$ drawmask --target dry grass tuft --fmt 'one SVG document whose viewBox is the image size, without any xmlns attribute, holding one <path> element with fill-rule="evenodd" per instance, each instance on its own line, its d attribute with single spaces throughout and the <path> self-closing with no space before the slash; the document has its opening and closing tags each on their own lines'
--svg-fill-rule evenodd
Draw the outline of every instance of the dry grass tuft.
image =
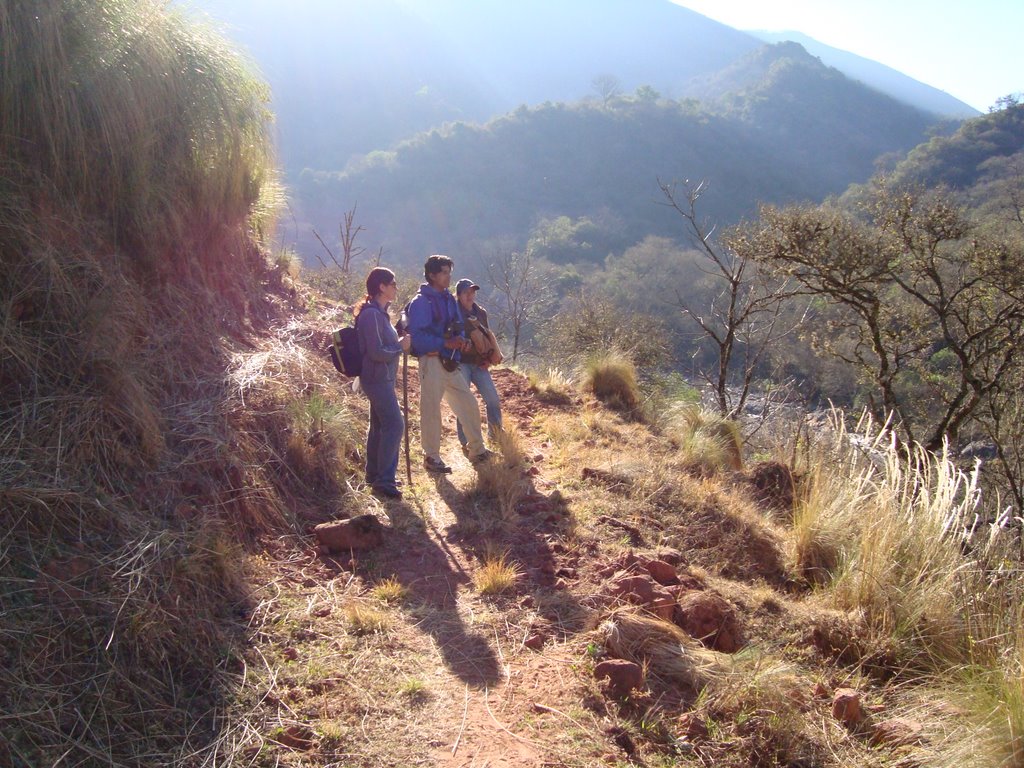
<svg viewBox="0 0 1024 768">
<path fill-rule="evenodd" d="M 681 458 L 687 463 L 712 473 L 718 472 L 724 469 L 738 471 L 742 469 L 743 440 L 738 424 L 733 420 L 708 411 L 693 403 L 681 403 L 671 409 L 663 419 L 663 429 L 678 444 Z"/>
<path fill-rule="evenodd" d="M 679 685 L 698 693 L 709 683 L 725 674 L 728 668 L 721 654 L 706 649 L 696 640 L 674 625 L 638 612 L 624 609 L 615 611 L 605 618 L 596 630 L 598 641 L 612 657 L 625 659 L 645 666 L 649 674 L 659 679 L 667 685 Z"/>
<path fill-rule="evenodd" d="M 583 388 L 609 407 L 630 415 L 638 415 L 641 407 L 641 397 L 635 364 L 627 357 L 616 350 L 592 355 L 584 363 L 581 377 Z"/>
<path fill-rule="evenodd" d="M 387 604 L 400 602 L 405 600 L 410 590 L 396 578 L 393 576 L 379 583 L 373 588 L 372 593 L 375 598 L 380 601 Z"/>
<path fill-rule="evenodd" d="M 509 561 L 507 553 L 501 552 L 487 551 L 479 568 L 473 573 L 473 580 L 480 595 L 496 595 L 513 589 L 522 575 L 520 568 L 515 564 Z"/>
<path fill-rule="evenodd" d="M 388 614 L 359 602 L 353 602 L 346 605 L 343 610 L 344 616 L 350 630 L 357 635 L 364 635 L 384 633 L 390 629 L 391 620 Z"/>
<path fill-rule="evenodd" d="M 515 514 L 517 504 L 530 490 L 530 481 L 523 473 L 527 462 L 520 434 L 515 426 L 511 425 L 506 429 L 496 432 L 493 441 L 499 455 L 491 460 L 476 467 L 475 490 L 495 500 L 503 520 L 512 520 Z"/>
<path fill-rule="evenodd" d="M 540 402 L 555 405 L 565 405 L 572 402 L 573 383 L 570 377 L 561 369 L 554 367 L 549 367 L 543 373 L 529 372 L 528 377 L 531 390 Z"/>
</svg>

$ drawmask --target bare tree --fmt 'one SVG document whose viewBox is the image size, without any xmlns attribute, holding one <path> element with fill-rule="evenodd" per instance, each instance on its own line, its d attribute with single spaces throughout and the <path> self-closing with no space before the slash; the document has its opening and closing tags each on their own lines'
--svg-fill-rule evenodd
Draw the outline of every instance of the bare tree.
<svg viewBox="0 0 1024 768">
<path fill-rule="evenodd" d="M 605 73 L 597 76 L 592 80 L 592 85 L 595 91 L 601 99 L 604 106 L 608 106 L 611 100 L 615 98 L 621 94 L 621 83 L 614 75 Z"/>
<path fill-rule="evenodd" d="M 352 209 L 343 213 L 343 220 L 339 227 L 339 233 L 342 252 L 342 257 L 340 262 L 318 233 L 314 228 L 313 233 L 333 262 L 343 273 L 348 273 L 353 259 L 365 252 L 364 248 L 355 246 L 355 239 L 364 228 L 360 225 L 355 227 L 354 223 L 357 205 L 353 205 Z M 318 260 L 326 268 L 326 263 L 317 255 Z M 383 250 L 378 253 L 378 263 Z"/>
<path fill-rule="evenodd" d="M 762 268 L 749 257 L 713 241 L 714 228 L 698 217 L 697 204 L 707 185 L 703 180 L 693 186 L 684 181 L 683 190 L 677 191 L 677 183 L 658 182 L 666 201 L 684 220 L 688 236 L 702 258 L 701 271 L 715 291 L 709 305 L 696 306 L 676 290 L 676 307 L 697 326 L 702 337 L 714 349 L 717 362 L 716 370 L 700 372 L 713 391 L 717 409 L 724 417 L 733 418 L 742 411 L 750 396 L 756 373 L 763 367 L 768 352 L 774 344 L 794 331 L 804 320 L 805 312 L 785 314 L 786 300 L 794 295 L 787 280 L 771 270 Z"/>
<path fill-rule="evenodd" d="M 505 336 L 505 329 L 511 328 L 512 348 L 510 360 L 514 363 L 522 350 L 523 334 L 524 330 L 549 298 L 549 292 L 545 284 L 540 278 L 532 252 L 528 249 L 523 252 L 507 250 L 500 252 L 493 263 L 487 269 L 489 280 L 502 305 L 498 330 Z"/>
<path fill-rule="evenodd" d="M 343 217 L 343 222 L 339 227 L 343 254 L 342 261 L 342 270 L 348 273 L 353 258 L 360 256 L 366 249 L 354 245 L 355 239 L 359 232 L 363 231 L 363 226 L 353 226 L 357 206 L 353 204 L 353 208 L 345 213 Z"/>
</svg>

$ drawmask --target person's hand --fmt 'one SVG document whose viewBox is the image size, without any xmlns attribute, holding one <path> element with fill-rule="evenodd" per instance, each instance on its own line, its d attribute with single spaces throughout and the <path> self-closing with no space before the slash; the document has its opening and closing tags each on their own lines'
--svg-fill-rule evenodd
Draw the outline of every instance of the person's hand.
<svg viewBox="0 0 1024 768">
<path fill-rule="evenodd" d="M 453 337 L 445 340 L 444 343 L 444 348 L 451 350 L 463 350 L 463 340 L 459 337 Z"/>
<path fill-rule="evenodd" d="M 399 337 L 399 343 L 403 352 L 409 352 L 411 347 L 411 335 L 406 335 Z"/>
</svg>

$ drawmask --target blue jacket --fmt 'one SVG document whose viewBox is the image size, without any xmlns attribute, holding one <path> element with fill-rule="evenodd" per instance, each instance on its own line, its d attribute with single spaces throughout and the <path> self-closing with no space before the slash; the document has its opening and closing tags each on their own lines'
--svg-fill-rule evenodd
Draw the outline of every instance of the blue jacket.
<svg viewBox="0 0 1024 768">
<path fill-rule="evenodd" d="M 374 301 L 363 304 L 356 321 L 360 350 L 362 354 L 362 371 L 359 377 L 365 381 L 385 381 L 395 382 L 397 375 L 398 359 L 402 351 L 396 330 L 391 324 L 389 315 Z"/>
<path fill-rule="evenodd" d="M 445 329 L 451 321 L 462 321 L 457 302 L 451 292 L 438 290 L 425 283 L 420 286 L 417 294 L 410 303 L 407 314 L 408 330 L 412 337 L 412 355 L 419 357 L 434 352 L 438 353 L 442 356 L 459 360 L 459 352 L 444 349 Z M 464 336 L 464 332 L 457 335 Z"/>
</svg>

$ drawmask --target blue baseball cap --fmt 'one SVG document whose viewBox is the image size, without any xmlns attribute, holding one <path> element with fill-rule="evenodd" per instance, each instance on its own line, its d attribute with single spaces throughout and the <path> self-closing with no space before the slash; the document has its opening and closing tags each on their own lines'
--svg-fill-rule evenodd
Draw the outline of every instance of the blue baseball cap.
<svg viewBox="0 0 1024 768">
<path fill-rule="evenodd" d="M 456 296 L 468 290 L 474 289 L 478 289 L 481 287 L 468 278 L 463 278 L 458 281 L 456 285 Z"/>
</svg>

